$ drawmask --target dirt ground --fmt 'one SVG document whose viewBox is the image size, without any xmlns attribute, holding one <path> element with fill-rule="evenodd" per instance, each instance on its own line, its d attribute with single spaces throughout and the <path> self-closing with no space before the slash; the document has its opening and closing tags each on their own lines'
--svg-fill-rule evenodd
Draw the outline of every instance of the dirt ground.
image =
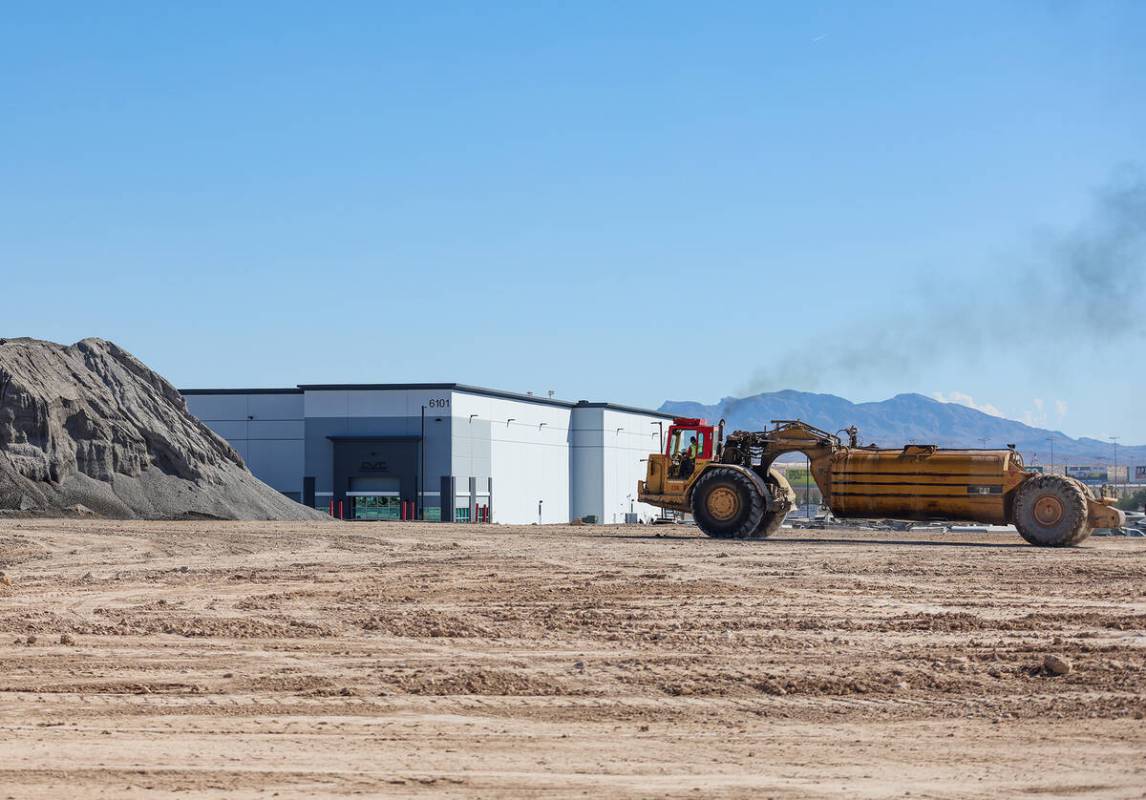
<svg viewBox="0 0 1146 800">
<path fill-rule="evenodd" d="M 0 798 L 377 796 L 430 797 L 1146 797 L 1146 540 L 1093 538 L 1077 549 L 1039 550 L 1010 535 L 783 531 L 769 542 L 716 542 L 683 527 L 518 527 L 397 523 L 141 523 L 0 520 Z M 1070 660 L 1070 673 L 1050 676 L 1043 664 L 1048 653 Z"/>
</svg>

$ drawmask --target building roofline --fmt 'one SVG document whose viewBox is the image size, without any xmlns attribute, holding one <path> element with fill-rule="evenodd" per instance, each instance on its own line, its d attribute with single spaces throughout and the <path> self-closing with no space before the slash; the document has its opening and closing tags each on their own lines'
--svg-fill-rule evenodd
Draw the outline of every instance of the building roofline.
<svg viewBox="0 0 1146 800">
<path fill-rule="evenodd" d="M 299 389 L 305 391 L 350 391 L 449 390 L 489 397 L 567 408 L 576 407 L 576 403 L 562 400 L 458 383 L 383 383 L 379 384 L 300 384 Z"/>
<path fill-rule="evenodd" d="M 417 435 L 371 435 L 336 434 L 325 437 L 332 442 L 404 442 L 409 443 L 422 441 L 422 437 Z"/>
<path fill-rule="evenodd" d="M 185 389 L 179 391 L 183 395 L 300 394 L 310 391 L 358 391 L 449 390 L 482 396 L 551 406 L 569 409 L 584 408 L 600 408 L 657 417 L 672 420 L 673 415 L 649 409 L 605 402 L 591 402 L 584 400 L 574 402 L 459 383 L 345 383 L 341 384 L 302 384 L 295 388 L 265 389 Z"/>
<path fill-rule="evenodd" d="M 177 391 L 182 395 L 188 396 L 201 395 L 236 395 L 259 394 L 303 394 L 303 389 L 297 388 L 236 388 L 214 389 L 178 389 Z"/>
<path fill-rule="evenodd" d="M 595 402 L 581 401 L 577 403 L 577 407 L 588 408 L 600 408 L 630 413 L 635 413 L 648 416 L 653 416 L 669 420 L 675 419 L 675 415 L 663 412 L 620 404 L 605 402 Z"/>
</svg>

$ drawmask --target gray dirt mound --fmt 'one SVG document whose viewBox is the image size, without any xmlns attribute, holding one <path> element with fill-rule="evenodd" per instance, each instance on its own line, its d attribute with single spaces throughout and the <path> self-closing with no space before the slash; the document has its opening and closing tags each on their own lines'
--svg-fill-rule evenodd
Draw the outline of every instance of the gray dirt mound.
<svg viewBox="0 0 1146 800">
<path fill-rule="evenodd" d="M 229 444 L 188 413 L 184 400 L 172 385 L 116 344 L 93 338 L 68 346 L 28 338 L 0 339 L 0 511 L 71 515 L 77 506 L 104 516 L 127 518 L 314 519 L 323 516 L 289 499 L 255 478 Z"/>
</svg>

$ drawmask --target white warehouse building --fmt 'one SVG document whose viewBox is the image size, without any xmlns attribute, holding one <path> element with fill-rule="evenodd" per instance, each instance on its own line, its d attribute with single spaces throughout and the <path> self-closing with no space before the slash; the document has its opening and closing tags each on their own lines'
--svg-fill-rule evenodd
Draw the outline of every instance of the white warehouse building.
<svg viewBox="0 0 1146 800">
<path fill-rule="evenodd" d="M 189 410 L 236 449 L 256 476 L 290 498 L 349 519 L 397 519 L 405 517 L 447 521 L 485 520 L 514 524 L 567 522 L 580 519 L 608 523 L 652 519 L 660 510 L 635 501 L 637 481 L 645 476 L 645 458 L 657 450 L 670 415 L 610 403 L 572 402 L 458 384 L 391 384 L 304 385 L 286 389 L 182 389 Z"/>
</svg>

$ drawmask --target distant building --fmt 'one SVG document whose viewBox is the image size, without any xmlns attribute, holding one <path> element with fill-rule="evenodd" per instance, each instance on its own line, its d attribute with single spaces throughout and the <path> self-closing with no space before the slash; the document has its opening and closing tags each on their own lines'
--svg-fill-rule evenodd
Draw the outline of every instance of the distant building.
<svg viewBox="0 0 1146 800">
<path fill-rule="evenodd" d="M 1128 465 L 1097 466 L 1093 465 L 1066 465 L 1065 474 L 1088 484 L 1105 484 L 1126 483 L 1128 479 Z"/>
<path fill-rule="evenodd" d="M 1108 482 L 1108 472 L 1107 468 L 1103 466 L 1085 465 L 1067 465 L 1064 470 L 1067 476 L 1075 478 L 1085 483 L 1092 484 L 1102 484 Z"/>
<path fill-rule="evenodd" d="M 644 458 L 659 449 L 660 424 L 670 422 L 672 415 L 610 403 L 572 402 L 451 383 L 307 385 L 281 389 L 183 389 L 190 412 L 233 445 L 256 476 L 286 495 L 321 510 L 340 509 L 347 519 L 397 519 L 405 512 L 430 520 L 460 521 L 484 518 L 503 523 L 562 522 L 591 517 L 603 523 L 624 522 L 627 513 L 646 521 L 659 514 L 659 509 L 635 502 L 637 480 L 645 478 Z"/>
</svg>

